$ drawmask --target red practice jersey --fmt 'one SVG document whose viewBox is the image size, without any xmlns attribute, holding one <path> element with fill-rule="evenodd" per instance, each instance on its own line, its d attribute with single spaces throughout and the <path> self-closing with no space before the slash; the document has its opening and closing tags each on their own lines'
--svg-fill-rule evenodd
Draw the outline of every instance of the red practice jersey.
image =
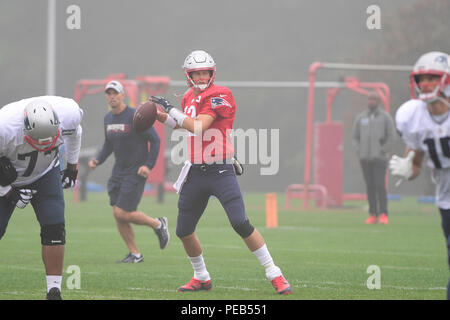
<svg viewBox="0 0 450 320">
<path fill-rule="evenodd" d="M 236 111 L 236 106 L 233 95 L 227 87 L 212 85 L 197 96 L 194 95 L 193 89 L 190 89 L 184 96 L 181 102 L 182 109 L 189 117 L 194 118 L 201 114 L 206 114 L 211 116 L 215 119 L 209 129 L 204 132 L 201 137 L 191 133 L 188 140 L 189 155 L 191 163 L 202 163 L 221 162 L 225 159 L 231 158 L 234 154 L 234 150 L 231 139 L 231 133 Z"/>
</svg>

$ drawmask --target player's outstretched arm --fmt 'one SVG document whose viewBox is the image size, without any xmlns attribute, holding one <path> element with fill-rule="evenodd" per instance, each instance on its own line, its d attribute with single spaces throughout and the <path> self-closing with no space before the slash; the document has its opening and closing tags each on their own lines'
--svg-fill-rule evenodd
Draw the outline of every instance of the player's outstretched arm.
<svg viewBox="0 0 450 320">
<path fill-rule="evenodd" d="M 197 133 L 202 132 L 208 129 L 214 121 L 214 117 L 204 114 L 200 114 L 195 118 L 191 118 L 173 106 L 168 100 L 163 97 L 156 96 L 152 96 L 150 100 L 159 105 L 164 109 L 166 115 L 162 112 L 158 111 L 157 116 L 157 120 L 174 128 L 180 127 L 185 129 L 193 133 Z"/>
<path fill-rule="evenodd" d="M 157 110 L 157 120 L 169 127 L 173 129 L 177 129 L 182 127 L 182 123 L 187 116 L 183 113 L 175 108 L 168 100 L 161 96 L 152 96 L 149 100 L 161 106 L 164 112 Z M 170 114 L 172 111 L 172 115 Z"/>
</svg>

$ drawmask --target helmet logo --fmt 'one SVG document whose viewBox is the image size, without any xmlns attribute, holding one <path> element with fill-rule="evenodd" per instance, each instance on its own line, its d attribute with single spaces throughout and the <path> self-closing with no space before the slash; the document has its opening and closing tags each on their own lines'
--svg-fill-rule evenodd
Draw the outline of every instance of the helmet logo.
<svg viewBox="0 0 450 320">
<path fill-rule="evenodd" d="M 447 68 L 448 64 L 448 61 L 446 56 L 442 55 L 438 56 L 437 56 L 434 61 L 437 63 L 442 64 L 444 68 Z"/>
<path fill-rule="evenodd" d="M 32 129 L 28 118 L 27 114 L 25 114 L 24 122 L 25 128 L 26 130 L 30 130 Z"/>
<path fill-rule="evenodd" d="M 198 55 L 194 55 L 193 58 L 194 59 L 196 63 L 205 63 L 207 59 L 206 56 L 197 54 Z"/>
</svg>

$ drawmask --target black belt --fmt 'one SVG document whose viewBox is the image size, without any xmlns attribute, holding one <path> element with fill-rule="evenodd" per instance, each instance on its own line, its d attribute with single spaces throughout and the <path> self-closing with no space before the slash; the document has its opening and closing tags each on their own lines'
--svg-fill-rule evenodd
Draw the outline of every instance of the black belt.
<svg viewBox="0 0 450 320">
<path fill-rule="evenodd" d="M 222 163 L 218 163 L 214 162 L 212 163 L 192 164 L 192 167 L 197 168 L 198 168 L 203 171 L 208 171 L 206 170 L 212 169 L 217 166 L 225 165 L 230 164 L 226 162 L 228 161 L 226 160 Z"/>
</svg>

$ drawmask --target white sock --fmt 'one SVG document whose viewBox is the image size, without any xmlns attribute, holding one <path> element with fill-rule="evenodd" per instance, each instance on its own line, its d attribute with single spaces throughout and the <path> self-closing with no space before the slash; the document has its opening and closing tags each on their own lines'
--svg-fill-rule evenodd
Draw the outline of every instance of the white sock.
<svg viewBox="0 0 450 320">
<path fill-rule="evenodd" d="M 46 276 L 47 286 L 47 292 L 49 292 L 51 288 L 57 287 L 60 291 L 61 289 L 62 276 L 48 275 Z"/>
<path fill-rule="evenodd" d="M 140 255 L 142 254 L 138 253 L 133 254 L 135 253 L 132 254 L 137 258 L 140 258 L 142 256 Z"/>
<path fill-rule="evenodd" d="M 155 230 L 160 229 L 162 225 L 161 221 L 158 220 L 159 224 L 159 226 L 155 227 Z"/>
<path fill-rule="evenodd" d="M 253 252 L 253 253 L 257 258 L 261 264 L 265 269 L 266 277 L 271 281 L 275 278 L 281 275 L 282 275 L 280 268 L 275 265 L 273 260 L 267 248 L 266 244 L 265 243 L 262 247 L 254 251 Z"/>
<path fill-rule="evenodd" d="M 203 258 L 202 254 L 196 257 L 189 257 L 189 259 L 191 263 L 194 270 L 194 278 L 202 281 L 206 281 L 210 280 L 210 276 L 206 268 L 206 265 Z"/>
</svg>

